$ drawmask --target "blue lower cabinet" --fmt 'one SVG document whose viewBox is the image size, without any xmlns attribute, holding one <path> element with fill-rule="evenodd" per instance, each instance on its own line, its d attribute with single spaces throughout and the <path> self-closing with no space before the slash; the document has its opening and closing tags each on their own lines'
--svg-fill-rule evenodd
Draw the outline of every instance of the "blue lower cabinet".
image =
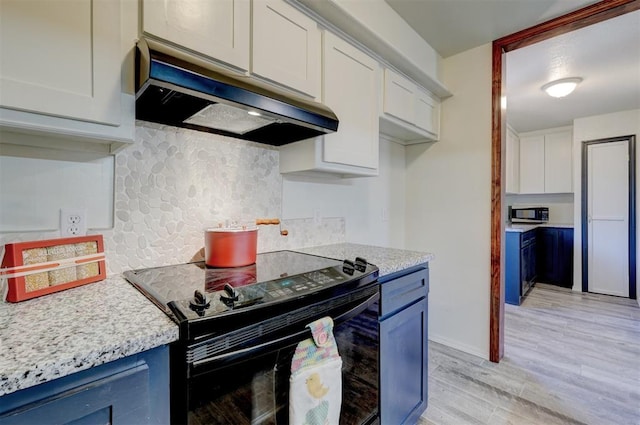
<svg viewBox="0 0 640 425">
<path fill-rule="evenodd" d="M 545 283 L 566 287 L 573 287 L 573 229 L 569 228 L 558 228 L 548 227 L 539 229 L 539 233 L 538 254 L 539 258 L 538 267 L 539 281 Z"/>
<path fill-rule="evenodd" d="M 505 302 L 509 304 L 519 305 L 531 286 L 538 280 L 538 254 L 537 243 L 538 245 L 537 228 L 526 232 L 506 232 L 505 251 Z"/>
<path fill-rule="evenodd" d="M 67 424 L 71 425 L 110 424 L 169 424 L 169 364 L 168 347 L 164 346 L 115 361 L 30 388 L 6 395 L 0 398 L 0 425 L 27 424 Z"/>
<path fill-rule="evenodd" d="M 505 303 L 520 305 L 528 290 L 534 282 L 538 282 L 566 287 L 573 287 L 573 236 L 574 230 L 570 228 L 540 227 L 526 232 L 506 232 L 505 253 Z"/>
<path fill-rule="evenodd" d="M 387 280 L 381 280 L 380 323 L 380 410 L 381 424 L 414 424 L 427 407 L 428 391 L 428 284 L 428 269 L 425 265 L 418 269 L 412 269 L 404 275 L 393 275 Z"/>
</svg>

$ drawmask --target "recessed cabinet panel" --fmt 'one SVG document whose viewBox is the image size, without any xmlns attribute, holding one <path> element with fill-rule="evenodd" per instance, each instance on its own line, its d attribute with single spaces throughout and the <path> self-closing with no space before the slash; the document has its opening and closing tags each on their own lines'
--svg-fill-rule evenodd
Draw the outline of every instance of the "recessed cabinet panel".
<svg viewBox="0 0 640 425">
<path fill-rule="evenodd" d="M 545 145 L 544 136 L 529 136 L 520 138 L 520 193 L 525 194 L 537 194 L 544 193 L 545 189 Z"/>
<path fill-rule="evenodd" d="M 439 104 L 425 91 L 417 87 L 416 93 L 415 106 L 415 125 L 420 128 L 436 135 L 437 136 L 439 132 Z"/>
<path fill-rule="evenodd" d="M 0 1 L 0 107 L 116 126 L 121 123 L 121 54 L 120 1 L 61 1 L 39 0 L 19 1 Z"/>
<path fill-rule="evenodd" d="M 545 193 L 569 193 L 573 192 L 572 183 L 573 170 L 572 165 L 572 132 L 568 131 L 566 132 L 552 133 L 545 135 Z"/>
<path fill-rule="evenodd" d="M 389 69 L 384 69 L 384 97 L 383 104 L 384 112 L 395 117 L 403 120 L 409 123 L 413 123 L 417 115 L 414 108 L 414 104 L 416 95 L 416 85 L 407 79 Z"/>
<path fill-rule="evenodd" d="M 253 2 L 253 12 L 252 73 L 297 90 L 315 98 L 319 98 L 320 88 L 321 35 L 317 23 L 281 0 L 261 0 Z"/>
<path fill-rule="evenodd" d="M 376 61 L 353 46 L 329 32 L 324 32 L 324 60 L 323 65 L 324 91 L 323 102 L 335 112 L 340 121 L 338 132 L 324 136 L 323 160 L 329 162 L 378 169 L 379 128 L 378 111 L 379 66 Z"/>
<path fill-rule="evenodd" d="M 520 142 L 517 134 L 509 127 L 507 127 L 506 144 L 506 182 L 505 189 L 506 193 L 520 193 Z"/>
<path fill-rule="evenodd" d="M 142 5 L 143 25 L 143 30 L 147 33 L 245 70 L 249 70 L 250 48 L 250 0 L 217 0 L 213 1 L 205 0 L 144 0 Z"/>
</svg>

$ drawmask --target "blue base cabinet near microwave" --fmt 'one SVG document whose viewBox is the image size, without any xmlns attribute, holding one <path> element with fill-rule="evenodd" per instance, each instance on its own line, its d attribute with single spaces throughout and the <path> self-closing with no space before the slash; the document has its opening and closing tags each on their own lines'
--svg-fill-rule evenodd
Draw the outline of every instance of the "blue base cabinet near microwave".
<svg viewBox="0 0 640 425">
<path fill-rule="evenodd" d="M 571 288 L 573 284 L 573 235 L 575 231 L 571 228 L 549 227 L 540 227 L 524 232 L 506 232 L 505 255 L 505 303 L 520 305 L 529 289 L 536 282 Z"/>
<path fill-rule="evenodd" d="M 506 232 L 505 253 L 505 302 L 509 304 L 519 305 L 526 294 L 536 279 L 537 275 L 537 228 L 526 232 Z"/>
<path fill-rule="evenodd" d="M 429 288 L 428 265 L 424 264 L 387 276 L 380 277 L 381 291 L 379 324 L 380 328 L 380 424 L 414 424 L 427 407 L 428 343 L 428 294 Z"/>
<path fill-rule="evenodd" d="M 574 230 L 570 228 L 542 227 L 538 229 L 537 239 L 538 253 L 538 281 L 549 284 L 570 288 L 573 286 L 573 236 Z"/>
<path fill-rule="evenodd" d="M 98 366 L 0 397 L 0 425 L 37 424 L 68 424 L 79 425 L 110 424 L 116 425 L 147 424 L 169 424 L 169 351 L 166 345 Z"/>
</svg>

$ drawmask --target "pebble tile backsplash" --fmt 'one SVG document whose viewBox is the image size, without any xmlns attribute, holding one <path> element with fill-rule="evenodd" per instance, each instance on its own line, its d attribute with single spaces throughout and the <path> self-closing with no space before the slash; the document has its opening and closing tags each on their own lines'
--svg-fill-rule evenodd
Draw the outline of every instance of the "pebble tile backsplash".
<svg viewBox="0 0 640 425">
<path fill-rule="evenodd" d="M 116 154 L 115 173 L 115 212 L 113 229 L 88 232 L 104 234 L 108 274 L 120 273 L 125 270 L 180 263 L 203 259 L 203 230 L 228 219 L 251 220 L 260 217 L 281 217 L 282 177 L 279 172 L 279 153 L 276 148 L 221 136 L 138 121 L 136 142 Z M 288 230 L 288 236 L 281 236 L 279 226 L 259 226 L 258 251 L 263 252 L 345 242 L 345 218 L 325 218 L 319 226 L 310 219 L 283 220 L 282 228 Z M 60 237 L 57 232 L 39 233 L 0 233 L 0 244 L 12 242 Z"/>
</svg>

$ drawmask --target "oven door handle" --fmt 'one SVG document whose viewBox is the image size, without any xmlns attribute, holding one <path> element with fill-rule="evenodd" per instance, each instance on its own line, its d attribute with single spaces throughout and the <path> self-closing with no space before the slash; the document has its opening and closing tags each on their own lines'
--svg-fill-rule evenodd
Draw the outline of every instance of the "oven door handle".
<svg viewBox="0 0 640 425">
<path fill-rule="evenodd" d="M 236 356 L 249 354 L 256 351 L 263 350 L 276 345 L 286 346 L 297 341 L 301 341 L 305 337 L 311 337 L 310 329 L 306 328 L 304 330 L 273 340 L 268 341 L 260 344 L 241 349 L 200 360 L 192 363 L 194 367 L 202 366 L 215 361 L 223 361 Z M 379 294 L 375 293 L 351 309 L 333 318 L 334 325 L 337 326 L 351 319 L 366 310 L 368 307 L 379 299 Z"/>
</svg>

